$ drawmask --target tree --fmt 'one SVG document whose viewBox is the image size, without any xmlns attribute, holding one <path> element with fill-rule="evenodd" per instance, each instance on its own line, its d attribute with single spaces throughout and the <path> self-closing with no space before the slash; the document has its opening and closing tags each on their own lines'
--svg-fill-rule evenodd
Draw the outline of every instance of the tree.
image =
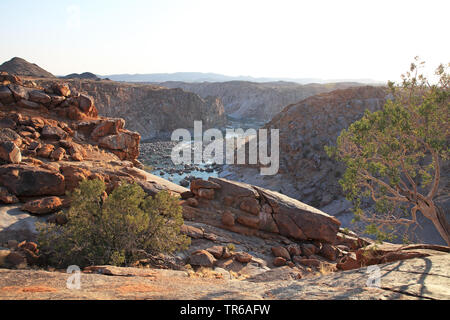
<svg viewBox="0 0 450 320">
<path fill-rule="evenodd" d="M 105 197 L 105 183 L 99 180 L 85 180 L 71 195 L 71 206 L 67 214 L 68 221 L 66 225 L 62 226 L 42 224 L 38 225 L 39 234 L 38 241 L 41 252 L 49 259 L 49 263 L 56 266 L 65 266 L 73 264 L 81 266 L 101 264 L 126 265 L 135 261 L 147 253 L 172 252 L 177 249 L 185 249 L 189 243 L 189 238 L 180 234 L 180 228 L 183 223 L 181 206 L 178 204 L 178 200 L 165 191 L 158 193 L 154 198 L 146 196 L 145 192 L 136 184 L 123 184 L 116 188 L 109 196 Z"/>
<path fill-rule="evenodd" d="M 417 212 L 421 213 L 432 222 L 443 239 L 450 245 L 450 227 L 445 213 L 435 202 L 440 186 L 442 164 L 449 160 L 449 118 L 450 110 L 448 65 L 439 65 L 435 74 L 437 79 L 433 84 L 420 72 L 425 64 L 416 58 L 407 73 L 403 75 L 401 84 L 389 83 L 390 96 L 381 111 L 372 112 L 366 111 L 362 119 L 355 122 L 347 129 L 342 131 L 337 140 L 337 147 L 326 147 L 327 154 L 346 164 L 346 170 L 340 182 L 347 197 L 354 205 L 355 220 L 362 220 L 368 222 L 366 231 L 377 234 L 379 238 L 387 237 L 399 226 L 417 226 Z M 375 209 L 363 211 L 361 206 L 371 200 Z"/>
</svg>

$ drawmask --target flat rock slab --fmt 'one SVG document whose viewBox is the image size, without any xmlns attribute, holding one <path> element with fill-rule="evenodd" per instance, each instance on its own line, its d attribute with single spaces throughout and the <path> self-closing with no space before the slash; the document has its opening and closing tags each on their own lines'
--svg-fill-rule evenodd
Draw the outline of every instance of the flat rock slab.
<svg viewBox="0 0 450 320">
<path fill-rule="evenodd" d="M 370 274 L 367 268 L 336 273 L 314 278 L 299 280 L 280 280 L 257 283 L 246 281 L 191 277 L 185 272 L 153 269 L 141 277 L 142 271 L 135 271 L 128 267 L 124 273 L 117 270 L 110 271 L 112 275 L 81 273 L 81 289 L 67 289 L 66 284 L 70 275 L 63 272 L 52 272 L 32 270 L 16 270 L 0 269 L 0 299 L 190 299 L 194 300 L 207 299 L 338 299 L 346 300 L 361 299 L 400 299 L 450 299 L 450 254 L 446 254 L 379 265 L 380 287 L 371 287 L 367 285 Z"/>
<path fill-rule="evenodd" d="M 36 222 L 44 222 L 46 218 L 37 217 L 29 214 L 29 213 L 22 211 L 19 205 L 2 205 L 0 208 L 0 244 L 8 241 L 9 240 L 18 240 L 16 241 L 31 240 L 29 241 L 35 240 L 37 233 L 35 225 Z"/>
</svg>

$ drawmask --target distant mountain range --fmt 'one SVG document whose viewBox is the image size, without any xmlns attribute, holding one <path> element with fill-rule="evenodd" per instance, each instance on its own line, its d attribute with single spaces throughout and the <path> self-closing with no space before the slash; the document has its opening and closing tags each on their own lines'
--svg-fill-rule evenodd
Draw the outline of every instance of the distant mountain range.
<svg viewBox="0 0 450 320">
<path fill-rule="evenodd" d="M 116 81 L 127 82 L 159 83 L 164 82 L 175 81 L 191 83 L 216 82 L 244 81 L 257 83 L 276 82 L 288 82 L 302 84 L 318 83 L 321 84 L 327 83 L 354 82 L 368 84 L 381 84 L 381 82 L 370 79 L 331 79 L 309 78 L 280 78 L 241 76 L 230 76 L 214 73 L 188 72 L 166 73 L 140 74 L 125 74 L 99 75 L 89 72 L 85 72 L 81 74 L 75 73 L 59 77 L 65 79 L 84 79 L 95 80 L 106 79 Z M 0 71 L 4 71 L 21 76 L 41 78 L 55 78 L 54 75 L 35 64 L 18 57 L 14 58 L 0 65 Z"/>
<path fill-rule="evenodd" d="M 99 76 L 103 78 L 108 78 L 114 81 L 133 82 L 140 82 L 157 83 L 170 81 L 191 82 L 222 82 L 237 81 L 260 82 L 258 83 L 267 82 L 293 82 L 302 84 L 317 83 L 355 82 L 370 84 L 378 84 L 382 82 L 371 79 L 331 79 L 309 78 L 280 78 L 260 77 L 262 78 L 247 76 L 230 76 L 213 73 L 189 72 L 178 72 L 176 73 L 165 73 L 143 74 L 119 74 Z"/>
</svg>

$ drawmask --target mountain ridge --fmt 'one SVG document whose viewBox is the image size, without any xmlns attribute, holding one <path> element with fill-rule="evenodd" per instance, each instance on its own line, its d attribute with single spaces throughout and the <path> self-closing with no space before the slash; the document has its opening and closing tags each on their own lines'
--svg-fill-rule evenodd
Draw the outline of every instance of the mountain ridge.
<svg viewBox="0 0 450 320">
<path fill-rule="evenodd" d="M 15 57 L 10 60 L 3 63 L 0 67 L 0 71 L 4 71 L 13 74 L 21 76 L 26 76 L 42 78 L 55 78 L 55 76 L 49 72 L 38 66 L 37 64 L 31 63 L 22 58 Z"/>
</svg>

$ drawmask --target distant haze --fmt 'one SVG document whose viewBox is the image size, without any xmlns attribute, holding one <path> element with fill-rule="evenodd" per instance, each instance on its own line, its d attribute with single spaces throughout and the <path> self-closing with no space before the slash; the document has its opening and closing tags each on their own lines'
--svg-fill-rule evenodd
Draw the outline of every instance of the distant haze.
<svg viewBox="0 0 450 320">
<path fill-rule="evenodd" d="M 232 79 L 260 81 L 256 78 L 310 82 L 349 80 L 363 82 L 372 79 L 376 81 L 397 80 L 400 74 L 407 70 L 414 56 L 420 55 L 433 70 L 439 63 L 447 63 L 450 56 L 450 44 L 448 40 L 448 16 L 450 0 L 408 1 L 381 0 L 374 2 L 355 0 L 280 0 L 276 1 L 258 0 L 139 0 L 121 1 L 99 0 L 94 1 L 80 0 L 43 1 L 23 0 L 19 1 L 0 1 L 0 38 L 0 61 L 6 61 L 17 56 L 34 63 L 56 75 L 89 72 L 102 75 L 145 74 L 160 74 L 182 72 L 212 73 L 230 75 Z M 202 75 L 200 80 L 217 81 L 214 75 Z M 173 79 L 159 75 L 157 81 L 165 81 Z"/>
<path fill-rule="evenodd" d="M 308 78 L 300 78 L 296 79 L 292 78 L 258 78 L 247 76 L 236 76 L 236 77 L 212 73 L 187 72 L 170 73 L 148 74 L 126 74 L 99 76 L 103 78 L 108 78 L 115 81 L 136 82 L 143 82 L 158 83 L 170 81 L 197 82 L 217 82 L 238 81 L 261 82 L 277 82 L 281 81 L 286 82 L 294 82 L 302 84 L 317 83 L 344 82 L 374 83 L 378 82 L 372 79 L 330 79 Z"/>
</svg>

